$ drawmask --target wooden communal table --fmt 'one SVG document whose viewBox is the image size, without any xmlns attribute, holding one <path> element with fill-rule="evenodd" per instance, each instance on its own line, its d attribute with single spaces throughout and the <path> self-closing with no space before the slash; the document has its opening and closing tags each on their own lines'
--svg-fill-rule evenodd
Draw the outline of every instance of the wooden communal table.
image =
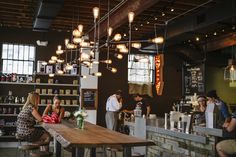
<svg viewBox="0 0 236 157">
<path fill-rule="evenodd" d="M 131 157 L 131 147 L 136 146 L 144 146 L 155 145 L 153 142 L 141 139 L 131 136 L 123 134 L 104 128 L 103 127 L 86 122 L 85 124 L 85 128 L 82 130 L 77 128 L 73 123 L 66 121 L 62 121 L 62 123 L 58 124 L 52 124 L 44 123 L 43 122 L 42 127 L 50 133 L 56 140 L 56 157 L 60 157 L 61 155 L 61 146 L 65 148 L 68 147 L 72 147 L 72 157 L 83 157 L 84 155 L 84 148 L 88 148 L 92 149 L 92 156 L 94 157 L 96 153 L 95 152 L 95 148 L 98 147 L 110 146 L 115 145 L 119 145 L 123 147 L 123 153 L 124 157 Z"/>
</svg>

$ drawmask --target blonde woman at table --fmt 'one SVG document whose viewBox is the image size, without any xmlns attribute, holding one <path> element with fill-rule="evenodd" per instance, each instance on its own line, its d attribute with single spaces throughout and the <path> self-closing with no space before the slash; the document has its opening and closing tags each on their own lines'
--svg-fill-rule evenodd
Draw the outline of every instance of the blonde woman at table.
<svg viewBox="0 0 236 157">
<path fill-rule="evenodd" d="M 56 113 L 58 117 L 60 123 L 63 118 L 64 118 L 65 110 L 64 108 L 60 106 L 60 98 L 58 96 L 54 96 L 53 101 L 53 105 L 49 104 L 47 106 L 44 111 L 43 116 L 46 115 L 51 115 L 52 113 Z"/>
<path fill-rule="evenodd" d="M 51 138 L 48 132 L 47 132 L 43 129 L 38 127 L 34 127 L 36 123 L 36 121 L 41 122 L 42 122 L 42 118 L 40 114 L 38 112 L 38 106 L 40 98 L 38 93 L 34 92 L 32 92 L 28 94 L 27 100 L 18 116 L 17 117 L 17 128 L 16 135 L 18 139 L 20 139 L 35 143 L 36 144 L 48 144 L 48 146 L 41 147 L 41 150 L 44 151 L 48 151 L 49 149 L 49 143 Z"/>
</svg>

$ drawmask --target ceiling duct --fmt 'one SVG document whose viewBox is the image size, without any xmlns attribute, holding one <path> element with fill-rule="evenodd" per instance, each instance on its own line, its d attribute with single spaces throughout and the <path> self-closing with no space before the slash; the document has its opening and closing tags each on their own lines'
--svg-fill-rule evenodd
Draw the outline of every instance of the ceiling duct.
<svg viewBox="0 0 236 157">
<path fill-rule="evenodd" d="M 64 3 L 64 0 L 40 0 L 37 7 L 36 12 L 35 20 L 33 24 L 33 30 L 36 31 L 48 31 L 50 27 L 52 22 L 55 18 L 62 7 Z"/>
</svg>

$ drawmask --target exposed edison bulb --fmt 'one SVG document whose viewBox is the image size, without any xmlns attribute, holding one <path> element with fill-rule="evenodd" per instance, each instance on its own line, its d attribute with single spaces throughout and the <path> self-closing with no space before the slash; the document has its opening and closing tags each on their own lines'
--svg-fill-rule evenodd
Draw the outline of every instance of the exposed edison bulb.
<svg viewBox="0 0 236 157">
<path fill-rule="evenodd" d="M 98 7 L 94 7 L 93 9 L 93 13 L 94 19 L 97 19 L 99 14 L 99 8 Z"/>
<path fill-rule="evenodd" d="M 67 46 L 68 49 L 72 49 L 76 48 L 76 45 L 71 43 L 68 43 Z"/>
<path fill-rule="evenodd" d="M 234 71 L 235 70 L 234 65 L 231 65 L 230 70 L 230 71 Z"/>
<path fill-rule="evenodd" d="M 61 50 L 61 45 L 58 45 L 56 52 L 57 55 L 59 55 L 63 53 L 63 50 Z"/>
<path fill-rule="evenodd" d="M 164 38 L 162 37 L 157 37 L 153 39 L 152 40 L 153 43 L 160 44 L 164 42 Z"/>
<path fill-rule="evenodd" d="M 67 64 L 66 66 L 66 70 L 70 70 L 74 67 L 70 64 Z"/>
<path fill-rule="evenodd" d="M 104 63 L 108 64 L 112 64 L 112 60 L 108 59 L 110 60 L 105 60 Z"/>
<path fill-rule="evenodd" d="M 120 41 L 121 39 L 121 34 L 115 34 L 114 38 L 112 38 L 116 41 Z"/>
<path fill-rule="evenodd" d="M 62 70 L 58 70 L 57 72 L 60 76 L 61 75 L 64 73 Z"/>
<path fill-rule="evenodd" d="M 102 76 L 102 73 L 100 72 L 96 72 L 94 75 L 98 77 Z"/>
<path fill-rule="evenodd" d="M 90 43 L 88 42 L 84 42 L 84 41 L 80 43 L 80 46 L 83 47 L 89 47 L 90 45 Z"/>
<path fill-rule="evenodd" d="M 49 60 L 49 64 L 54 64 L 55 62 L 55 60 Z"/>
<path fill-rule="evenodd" d="M 52 72 L 50 75 L 49 73 L 49 77 L 54 77 L 54 74 Z"/>
<path fill-rule="evenodd" d="M 122 59 L 123 57 L 123 55 L 122 54 L 118 54 L 115 56 L 119 59 Z"/>
<path fill-rule="evenodd" d="M 90 58 L 90 55 L 86 53 L 81 53 L 81 59 L 82 61 L 87 60 L 91 59 Z"/>
<path fill-rule="evenodd" d="M 99 64 L 99 61 L 94 61 L 91 63 L 95 64 Z"/>
<path fill-rule="evenodd" d="M 83 30 L 83 25 L 81 24 L 77 26 L 79 27 L 78 28 L 79 32 L 81 32 L 82 34 Z"/>
<path fill-rule="evenodd" d="M 65 44 L 66 46 L 69 42 L 69 39 L 65 39 Z"/>
<path fill-rule="evenodd" d="M 134 19 L 134 14 L 135 16 L 134 12 L 129 12 L 128 15 L 129 23 L 132 23 Z"/>
<path fill-rule="evenodd" d="M 111 68 L 111 72 L 114 73 L 118 72 L 117 71 L 117 69 L 115 68 Z"/>
<path fill-rule="evenodd" d="M 88 77 L 86 75 L 82 75 L 81 78 L 86 79 Z"/>
<path fill-rule="evenodd" d="M 57 57 L 55 56 L 51 56 L 51 60 L 56 61 L 57 59 Z"/>
<path fill-rule="evenodd" d="M 47 65 L 47 63 L 48 62 L 44 61 L 43 60 L 42 65 L 46 66 L 44 65 Z"/>
<path fill-rule="evenodd" d="M 141 43 L 132 43 L 132 47 L 137 48 L 137 49 L 141 48 Z"/>
<path fill-rule="evenodd" d="M 77 29 L 75 29 L 75 31 L 74 29 L 72 33 L 73 35 L 73 36 L 77 37 L 81 36 L 81 32 Z"/>
<path fill-rule="evenodd" d="M 125 44 L 119 44 L 115 46 L 119 49 L 123 49 L 126 48 Z"/>
<path fill-rule="evenodd" d="M 120 52 L 123 53 L 128 53 L 128 48 L 124 48 L 120 49 Z"/>
<path fill-rule="evenodd" d="M 108 30 L 108 36 L 110 37 L 112 35 L 112 31 L 113 31 L 112 27 L 109 27 Z"/>
<path fill-rule="evenodd" d="M 64 63 L 64 60 L 60 59 L 57 59 L 57 62 L 60 63 Z"/>
<path fill-rule="evenodd" d="M 73 39 L 73 43 L 77 44 L 83 41 L 82 40 L 82 39 L 78 37 L 74 37 Z"/>
</svg>

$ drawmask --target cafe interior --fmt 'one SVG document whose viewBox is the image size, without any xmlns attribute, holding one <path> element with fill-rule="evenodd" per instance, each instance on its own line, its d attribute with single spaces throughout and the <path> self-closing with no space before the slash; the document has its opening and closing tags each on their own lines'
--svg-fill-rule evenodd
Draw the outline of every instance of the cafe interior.
<svg viewBox="0 0 236 157">
<path fill-rule="evenodd" d="M 205 157 L 222 156 L 216 147 L 219 142 L 224 140 L 225 128 L 219 125 L 217 103 L 211 107 L 207 106 L 203 113 L 205 122 L 200 124 L 195 115 L 200 113 L 199 96 L 204 96 L 204 100 L 209 102 L 209 91 L 216 91 L 216 96 L 226 104 L 230 115 L 234 115 L 236 105 L 236 1 L 230 0 L 89 0 L 0 0 L 0 130 L 0 156 L 29 156 L 34 157 L 53 156 L 120 156 L 173 157 L 186 156 L 191 157 L 200 156 Z M 41 116 L 47 105 L 53 103 L 55 95 L 59 95 L 61 106 L 66 110 L 63 121 L 57 124 L 53 121 L 40 123 L 36 127 L 44 128 L 53 137 L 50 143 L 51 154 L 43 154 L 31 149 L 19 147 L 19 141 L 16 137 L 17 118 L 26 102 L 27 94 L 35 90 L 40 96 L 38 110 Z M 109 97 L 118 91 L 122 91 L 122 107 L 114 113 L 118 115 L 116 131 L 112 131 L 107 128 L 105 116 L 107 112 L 106 105 Z M 133 96 L 138 94 L 147 102 L 150 108 L 150 114 L 143 115 L 138 106 L 131 108 L 137 103 L 133 100 Z M 76 111 L 86 112 L 82 129 L 78 127 L 78 122 L 74 116 Z M 224 156 L 236 156 L 236 152 L 230 154 Z M 132 108 L 133 113 L 124 112 Z M 27 141 L 23 141 L 23 145 L 28 143 Z"/>
</svg>

